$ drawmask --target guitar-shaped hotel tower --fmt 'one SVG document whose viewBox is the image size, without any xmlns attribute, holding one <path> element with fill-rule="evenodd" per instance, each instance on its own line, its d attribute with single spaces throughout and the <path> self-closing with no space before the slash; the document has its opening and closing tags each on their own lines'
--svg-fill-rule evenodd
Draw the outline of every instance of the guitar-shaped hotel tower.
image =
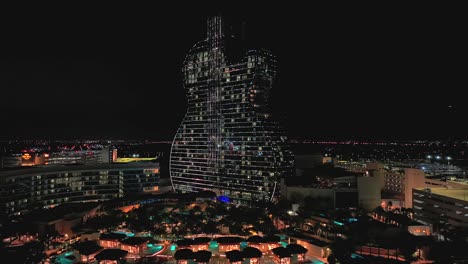
<svg viewBox="0 0 468 264">
<path fill-rule="evenodd" d="M 174 190 L 180 192 L 196 192 L 206 190 L 214 191 L 222 200 L 235 202 L 246 201 L 271 200 L 278 196 L 280 178 L 292 176 L 294 165 L 294 159 L 285 135 L 268 112 L 268 98 L 277 70 L 277 62 L 272 54 L 264 50 L 248 50 L 240 61 L 232 62 L 228 60 L 228 51 L 225 44 L 229 40 L 224 34 L 221 17 L 208 18 L 207 38 L 197 43 L 189 52 L 183 64 L 183 80 L 187 95 L 188 105 L 187 112 L 172 143 L 170 158 L 170 175 Z"/>
</svg>

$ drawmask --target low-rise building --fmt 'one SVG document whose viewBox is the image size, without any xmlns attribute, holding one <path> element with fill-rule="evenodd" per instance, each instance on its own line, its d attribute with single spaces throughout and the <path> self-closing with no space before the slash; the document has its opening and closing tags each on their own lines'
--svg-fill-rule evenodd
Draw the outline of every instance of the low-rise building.
<svg viewBox="0 0 468 264">
<path fill-rule="evenodd" d="M 121 243 L 120 247 L 121 249 L 129 252 L 129 253 L 138 255 L 143 254 L 146 249 L 148 248 L 147 243 L 149 242 L 149 238 L 139 237 L 129 237 L 127 238 L 122 240 Z"/>
<path fill-rule="evenodd" d="M 197 237 L 193 239 L 183 239 L 176 241 L 176 242 L 178 249 L 189 249 L 195 252 L 203 250 L 208 250 L 211 239 L 207 237 Z"/>
<path fill-rule="evenodd" d="M 104 250 L 97 254 L 95 258 L 98 262 L 98 264 L 115 264 L 126 263 L 125 258 L 127 256 L 128 252 L 124 250 L 118 249 L 104 249 Z"/>
<path fill-rule="evenodd" d="M 74 245 L 74 251 L 79 255 L 79 259 L 81 262 L 88 263 L 94 263 L 96 255 L 103 250 L 103 247 L 99 246 L 95 241 L 88 241 L 84 242 L 81 242 Z"/>
<path fill-rule="evenodd" d="M 327 242 L 318 239 L 311 236 L 302 235 L 298 234 L 295 234 L 295 236 L 289 236 L 291 242 L 295 243 L 301 246 L 307 250 L 308 251 L 304 252 L 307 256 L 318 258 L 327 258 L 331 253 L 330 247 L 331 241 Z"/>
<path fill-rule="evenodd" d="M 103 233 L 105 234 L 101 234 L 99 241 L 99 245 L 105 248 L 120 248 L 122 240 L 126 239 L 128 237 L 124 234 L 116 233 Z"/>
</svg>

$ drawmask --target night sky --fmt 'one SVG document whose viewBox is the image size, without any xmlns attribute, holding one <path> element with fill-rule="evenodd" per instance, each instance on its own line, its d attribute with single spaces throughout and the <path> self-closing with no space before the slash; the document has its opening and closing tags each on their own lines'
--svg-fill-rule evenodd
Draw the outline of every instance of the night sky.
<svg viewBox="0 0 468 264">
<path fill-rule="evenodd" d="M 254 47 L 262 47 L 272 50 L 279 60 L 279 77 L 273 89 L 273 113 L 282 123 L 289 135 L 294 138 L 358 138 L 387 139 L 463 137 L 468 134 L 468 128 L 465 124 L 468 111 L 463 94 L 466 87 L 466 19 L 460 14 L 437 7 L 426 10 L 419 8 L 404 8 L 393 10 L 381 7 L 371 11 L 357 7 L 302 8 L 297 6 L 269 11 L 256 8 L 222 9 L 223 14 L 232 24 L 234 32 L 245 21 L 247 41 Z M 218 12 L 187 8 L 186 10 L 142 7 L 134 8 L 120 7 L 114 10 L 86 8 L 82 11 L 71 8 L 58 12 L 52 9 L 7 12 L 9 16 L 3 16 L 1 25 L 0 88 L 0 139 L 24 137 L 29 138 L 74 138 L 78 137 L 131 138 L 148 138 L 158 140 L 171 140 L 185 113 L 186 100 L 181 81 L 181 68 L 184 57 L 193 44 L 202 39 L 206 33 L 205 18 Z"/>
</svg>

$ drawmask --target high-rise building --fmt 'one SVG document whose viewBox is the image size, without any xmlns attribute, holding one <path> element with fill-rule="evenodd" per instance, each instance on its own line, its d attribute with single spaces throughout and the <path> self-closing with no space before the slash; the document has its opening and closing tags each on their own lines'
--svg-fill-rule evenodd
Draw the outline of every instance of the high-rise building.
<svg viewBox="0 0 468 264">
<path fill-rule="evenodd" d="M 189 192 L 204 190 L 211 190 L 228 200 L 240 201 L 269 200 L 278 195 L 280 178 L 290 176 L 293 171 L 294 159 L 285 135 L 269 113 L 268 100 L 277 69 L 276 59 L 270 52 L 263 50 L 248 50 L 240 61 L 230 61 L 230 52 L 238 54 L 240 49 L 227 50 L 228 37 L 224 33 L 221 17 L 208 18 L 207 37 L 195 45 L 187 55 L 182 69 L 184 85 L 187 93 L 188 107 L 186 115 L 179 128 L 172 144 L 170 160 L 170 171 L 173 187 L 176 191 Z"/>
<path fill-rule="evenodd" d="M 414 168 L 404 168 L 403 172 L 395 172 L 389 171 L 385 173 L 384 193 L 383 198 L 390 198 L 389 200 L 399 201 L 400 205 L 407 208 L 412 208 L 413 204 L 412 195 L 412 188 L 423 188 L 425 185 L 425 175 L 423 170 Z"/>
</svg>

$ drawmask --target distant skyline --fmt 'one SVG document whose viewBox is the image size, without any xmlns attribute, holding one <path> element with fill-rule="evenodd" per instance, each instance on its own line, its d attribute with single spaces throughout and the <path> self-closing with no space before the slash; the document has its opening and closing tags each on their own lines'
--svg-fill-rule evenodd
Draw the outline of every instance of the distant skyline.
<svg viewBox="0 0 468 264">
<path fill-rule="evenodd" d="M 257 8 L 247 12 L 247 8 L 220 13 L 232 24 L 233 32 L 240 34 L 240 24 L 245 23 L 247 41 L 254 46 L 270 49 L 279 59 L 279 76 L 273 88 L 272 103 L 273 112 L 292 138 L 354 138 L 387 139 L 463 137 L 468 134 L 465 118 L 468 111 L 463 94 L 466 82 L 463 64 L 466 60 L 463 16 L 442 9 L 411 9 L 397 10 L 384 9 L 373 11 L 358 9 L 280 9 L 268 11 Z M 28 138 L 146 138 L 171 141 L 186 111 L 186 99 L 181 77 L 181 67 L 188 50 L 205 32 L 205 17 L 218 12 L 167 10 L 127 10 L 123 7 L 117 11 L 78 13 L 44 11 L 38 12 L 19 12 L 2 25 L 2 48 L 0 59 L 0 139 L 23 137 Z"/>
</svg>

